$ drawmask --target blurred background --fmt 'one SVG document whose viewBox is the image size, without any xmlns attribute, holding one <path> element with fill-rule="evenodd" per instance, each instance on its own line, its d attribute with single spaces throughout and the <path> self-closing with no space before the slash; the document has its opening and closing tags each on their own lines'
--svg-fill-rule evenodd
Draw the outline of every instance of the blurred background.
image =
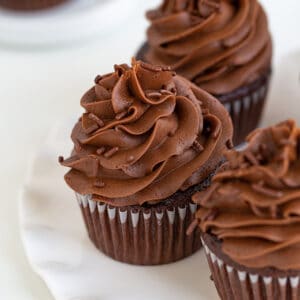
<svg viewBox="0 0 300 300">
<path fill-rule="evenodd" d="M 146 20 L 144 16 L 145 10 L 156 6 L 161 1 L 155 0 L 142 1 L 138 0 L 71 0 L 69 4 L 40 13 L 15 13 L 0 9 L 0 120 L 1 156 L 0 176 L 3 195 L 0 208 L 0 299 L 19 299 L 26 300 L 37 299 L 48 300 L 53 299 L 42 280 L 31 270 L 25 256 L 18 227 L 18 193 L 24 181 L 30 160 L 45 138 L 52 126 L 59 122 L 79 116 L 80 110 L 79 101 L 82 94 L 91 86 L 96 75 L 110 72 L 114 63 L 129 63 L 131 58 L 145 39 Z M 263 123 L 268 124 L 293 116 L 300 123 L 300 90 L 299 86 L 300 58 L 300 4 L 298 0 L 261 0 L 268 14 L 275 45 L 273 83 Z"/>
</svg>

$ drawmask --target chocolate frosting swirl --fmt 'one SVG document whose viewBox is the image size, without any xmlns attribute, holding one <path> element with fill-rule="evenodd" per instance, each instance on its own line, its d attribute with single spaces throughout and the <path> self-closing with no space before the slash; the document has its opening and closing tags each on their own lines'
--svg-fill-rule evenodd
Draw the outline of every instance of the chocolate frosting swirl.
<svg viewBox="0 0 300 300">
<path fill-rule="evenodd" d="M 65 160 L 61 157 L 60 161 L 64 166 L 72 168 L 65 176 L 66 182 L 72 189 L 81 194 L 92 194 L 94 199 L 118 206 L 153 204 L 160 202 L 181 189 L 183 190 L 204 180 L 214 171 L 222 158 L 221 152 L 230 144 L 232 133 L 232 128 L 230 119 L 226 111 L 218 101 L 183 78 L 178 76 L 167 68 L 157 67 L 133 60 L 132 67 L 125 65 L 116 65 L 114 73 L 96 77 L 96 85 L 83 96 L 81 103 L 85 110 L 83 116 L 73 129 L 72 138 L 75 146 L 71 157 Z"/>
<path fill-rule="evenodd" d="M 280 270 L 300 270 L 300 129 L 293 120 L 289 120 L 272 127 L 265 129 L 259 129 L 250 135 L 248 139 L 249 143 L 248 147 L 241 152 L 231 151 L 227 152 L 228 162 L 215 178 L 211 188 L 204 192 L 195 194 L 192 199 L 201 206 L 197 216 L 201 231 L 215 235 L 222 243 L 222 251 L 236 262 L 248 267 L 255 268 L 275 267 Z"/>
<path fill-rule="evenodd" d="M 272 44 L 266 15 L 261 5 L 255 0 L 164 0 L 160 7 L 147 13 L 147 18 L 152 22 L 147 32 L 149 48 L 144 56 L 145 61 L 155 64 L 168 65 L 179 74 L 194 82 L 199 86 L 212 94 L 217 95 L 228 93 L 259 78 L 270 68 L 272 52 Z"/>
</svg>

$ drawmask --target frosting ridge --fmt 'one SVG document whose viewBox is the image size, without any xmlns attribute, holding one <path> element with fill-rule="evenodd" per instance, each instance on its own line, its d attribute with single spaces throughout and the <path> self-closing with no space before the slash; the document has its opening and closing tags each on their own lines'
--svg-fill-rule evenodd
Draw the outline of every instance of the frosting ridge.
<svg viewBox="0 0 300 300">
<path fill-rule="evenodd" d="M 245 84 L 250 83 L 266 72 L 270 68 L 272 52 L 271 36 L 268 30 L 268 22 L 264 10 L 257 0 L 192 0 L 164 0 L 162 5 L 156 9 L 148 12 L 147 17 L 151 23 L 147 33 L 149 48 L 145 54 L 144 59 L 152 64 L 168 65 L 179 74 L 194 82 L 202 88 L 215 95 L 231 92 Z"/>
<path fill-rule="evenodd" d="M 72 137 L 74 148 L 71 157 L 65 160 L 61 158 L 61 164 L 72 169 L 65 176 L 66 182 L 72 189 L 81 194 L 92 194 L 94 199 L 118 206 L 154 204 L 165 199 L 180 189 L 185 189 L 202 181 L 212 173 L 221 161 L 222 153 L 232 136 L 232 126 L 228 114 L 218 101 L 183 78 L 177 75 L 168 68 L 154 66 L 133 60 L 132 67 L 125 65 L 116 65 L 113 73 L 102 76 L 97 76 L 94 87 L 83 96 L 81 103 L 85 111 L 73 130 Z"/>
<path fill-rule="evenodd" d="M 300 150 L 300 129 L 293 120 L 289 120 L 265 129 L 257 129 L 248 138 L 249 145 L 245 150 L 238 152 L 233 150 L 227 153 L 228 161 L 214 179 L 211 187 L 207 191 L 196 193 L 192 199 L 201 206 L 196 217 L 203 232 L 212 234 L 222 241 L 222 251 L 236 262 L 251 268 L 274 267 L 281 270 L 300 269 Z"/>
</svg>

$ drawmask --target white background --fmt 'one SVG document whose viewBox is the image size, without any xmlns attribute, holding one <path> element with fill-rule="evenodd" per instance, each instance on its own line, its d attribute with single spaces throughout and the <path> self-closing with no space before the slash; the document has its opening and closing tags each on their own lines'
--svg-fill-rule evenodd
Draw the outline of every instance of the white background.
<svg viewBox="0 0 300 300">
<path fill-rule="evenodd" d="M 0 183 L 2 195 L 0 210 L 0 299 L 43 300 L 51 300 L 51 296 L 43 281 L 31 271 L 26 259 L 21 242 L 18 225 L 18 194 L 23 182 L 30 158 L 42 142 L 48 131 L 54 123 L 79 115 L 80 111 L 79 100 L 82 94 L 92 85 L 95 75 L 111 71 L 113 64 L 118 63 L 128 62 L 144 39 L 144 33 L 147 23 L 143 17 L 144 11 L 138 8 L 133 19 L 114 33 L 67 47 L 67 46 L 48 49 L 24 49 L 5 46 L 0 46 L 0 158 Z M 300 41 L 299 37 L 300 23 L 300 2 L 296 0 L 264 0 L 263 2 L 268 12 L 275 45 L 275 70 L 272 90 L 263 124 L 272 123 L 288 117 L 295 117 L 300 123 L 300 95 L 299 84 L 300 62 Z M 147 6 L 151 7 L 156 0 L 147 0 Z"/>
</svg>

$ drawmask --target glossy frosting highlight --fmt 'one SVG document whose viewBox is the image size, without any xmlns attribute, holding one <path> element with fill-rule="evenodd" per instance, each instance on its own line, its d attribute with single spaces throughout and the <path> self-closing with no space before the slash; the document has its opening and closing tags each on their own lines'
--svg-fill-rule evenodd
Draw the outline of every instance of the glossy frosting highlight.
<svg viewBox="0 0 300 300">
<path fill-rule="evenodd" d="M 273 127 L 257 130 L 248 137 L 249 146 L 241 152 L 231 151 L 227 153 L 228 162 L 216 176 L 212 185 L 207 191 L 198 193 L 193 196 L 193 200 L 202 206 L 197 213 L 197 218 L 202 231 L 216 236 L 222 243 L 222 251 L 234 261 L 242 265 L 253 268 L 275 267 L 280 270 L 300 270 L 300 129 L 293 120 L 288 120 Z"/>
<path fill-rule="evenodd" d="M 133 61 L 132 67 L 125 65 L 116 65 L 113 73 L 97 77 L 95 86 L 84 95 L 80 103 L 86 111 L 73 129 L 72 138 L 75 146 L 71 157 L 65 160 L 61 157 L 60 162 L 71 169 L 64 179 L 72 189 L 81 194 L 92 194 L 94 199 L 118 206 L 153 204 L 160 202 L 179 190 L 183 190 L 204 180 L 215 170 L 222 158 L 222 152 L 230 143 L 232 132 L 231 122 L 227 112 L 218 101 L 183 78 L 178 76 L 167 68 L 158 67 L 139 62 Z"/>
<path fill-rule="evenodd" d="M 199 86 L 212 94 L 217 95 L 228 93 L 244 85 L 252 82 L 267 72 L 270 68 L 272 52 L 272 44 L 266 15 L 261 5 L 255 0 L 164 0 L 160 7 L 147 13 L 147 17 L 151 23 L 147 33 L 149 48 L 145 54 L 144 59 L 150 63 L 170 66 L 179 74 L 194 82 Z"/>
</svg>

